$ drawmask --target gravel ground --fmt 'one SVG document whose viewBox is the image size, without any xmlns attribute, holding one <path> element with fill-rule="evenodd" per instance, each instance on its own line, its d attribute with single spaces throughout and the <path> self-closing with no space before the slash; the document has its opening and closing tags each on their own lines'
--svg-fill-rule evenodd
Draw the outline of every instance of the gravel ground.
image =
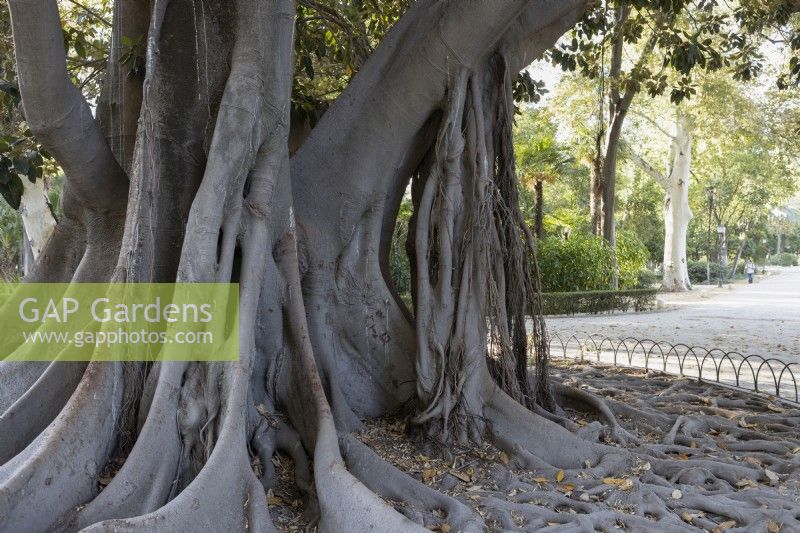
<svg viewBox="0 0 800 533">
<path fill-rule="evenodd" d="M 652 312 L 562 317 L 551 317 L 546 320 L 550 332 L 567 332 L 585 335 L 598 333 L 617 338 L 631 337 L 686 344 L 775 357 L 785 361 L 800 361 L 800 267 L 782 268 L 772 267 L 767 276 L 757 276 L 754 284 L 737 283 L 721 288 L 697 285 L 691 292 L 678 294 L 663 294 L 659 296 L 661 309 Z"/>
</svg>

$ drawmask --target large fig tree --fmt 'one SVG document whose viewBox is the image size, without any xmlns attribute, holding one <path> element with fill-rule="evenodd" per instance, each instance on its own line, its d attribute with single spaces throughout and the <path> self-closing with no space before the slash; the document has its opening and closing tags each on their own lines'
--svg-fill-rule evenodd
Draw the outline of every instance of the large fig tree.
<svg viewBox="0 0 800 533">
<path fill-rule="evenodd" d="M 295 8 L 293 0 L 216 2 L 119 0 L 115 3 L 111 48 L 104 89 L 95 113 L 68 75 L 56 0 L 9 1 L 24 114 L 32 132 L 65 171 L 62 215 L 28 280 L 44 282 L 240 282 L 240 356 L 237 363 L 0 363 L 3 386 L 0 393 L 0 530 L 151 529 L 196 531 L 212 523 L 215 530 L 271 529 L 263 486 L 251 467 L 251 450 L 267 464 L 277 448 L 295 455 L 298 485 L 306 489 L 323 528 L 330 530 L 410 530 L 420 527 L 385 504 L 386 490 L 457 515 L 464 509 L 442 494 L 430 494 L 347 435 L 361 420 L 412 406 L 415 424 L 438 445 L 489 438 L 515 456 L 578 469 L 586 459 L 599 464 L 604 452 L 525 408 L 535 401 L 527 379 L 525 315 L 536 302 L 536 277 L 528 262 L 531 242 L 518 211 L 511 139 L 513 77 L 582 16 L 585 1 L 418 1 L 406 12 L 291 159 L 288 152 Z M 387 284 L 387 252 L 401 196 L 412 178 L 417 185 L 414 239 L 416 298 L 414 320 Z M 132 73 L 121 58 L 136 35 L 144 35 L 144 68 Z M 125 457 L 124 465 L 99 495 L 96 479 L 114 457 Z M 492 340 L 492 371 L 487 364 L 487 338 Z"/>
<path fill-rule="evenodd" d="M 384 461 L 352 435 L 363 419 L 405 411 L 420 438 L 444 454 L 455 445 L 490 440 L 517 465 L 564 476 L 603 476 L 633 463 L 629 453 L 580 438 L 557 423 L 546 378 L 546 351 L 531 238 L 519 213 L 511 136 L 514 76 L 578 21 L 588 5 L 585 0 L 417 0 L 403 15 L 290 158 L 295 6 L 293 0 L 115 0 L 109 64 L 101 100 L 94 110 L 68 76 L 56 0 L 9 0 L 23 107 L 31 131 L 66 172 L 61 215 L 28 280 L 43 282 L 238 282 L 240 286 L 240 354 L 237 362 L 0 363 L 0 531 L 209 531 L 273 530 L 264 487 L 273 482 L 271 458 L 277 449 L 293 457 L 297 486 L 306 494 L 306 507 L 324 531 L 417 531 L 434 524 L 414 522 L 387 502 L 402 501 L 412 508 L 439 512 L 458 530 L 483 531 L 482 520 L 463 503 L 427 487 Z M 411 181 L 415 211 L 408 249 L 413 260 L 414 310 L 407 310 L 388 283 L 388 256 L 397 209 Z M 651 523 L 647 517 L 610 510 L 580 518 L 585 527 Z M 697 485 L 700 468 L 674 473 L 675 461 L 664 461 L 659 475 Z M 132 71 L 126 58 L 137 35 L 144 35 L 142 67 Z M 719 468 L 726 480 L 752 472 L 742 466 L 732 472 Z M 528 353 L 537 356 L 536 375 L 527 376 Z M 739 512 L 734 503 L 711 500 L 720 509 Z M 256 457 L 267 469 L 259 479 L 252 465 Z M 115 474 L 99 492 L 98 480 L 106 471 Z"/>
</svg>

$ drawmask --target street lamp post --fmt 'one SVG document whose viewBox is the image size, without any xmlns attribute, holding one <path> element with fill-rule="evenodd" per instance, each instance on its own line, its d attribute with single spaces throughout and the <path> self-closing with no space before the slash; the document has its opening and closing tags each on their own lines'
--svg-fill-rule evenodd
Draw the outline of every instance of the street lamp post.
<svg viewBox="0 0 800 533">
<path fill-rule="evenodd" d="M 724 240 L 726 232 L 726 227 L 721 224 L 717 226 L 717 230 L 718 272 L 718 287 L 722 288 L 724 280 L 724 274 L 722 260 L 722 244 Z"/>
</svg>

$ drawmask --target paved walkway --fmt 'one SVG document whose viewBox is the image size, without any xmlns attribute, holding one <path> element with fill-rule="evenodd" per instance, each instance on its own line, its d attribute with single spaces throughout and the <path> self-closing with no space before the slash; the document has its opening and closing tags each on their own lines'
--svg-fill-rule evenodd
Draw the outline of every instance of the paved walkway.
<svg viewBox="0 0 800 533">
<path fill-rule="evenodd" d="M 568 317 L 552 317 L 547 319 L 548 330 L 552 332 L 571 332 L 580 335 L 600 334 L 617 338 L 631 337 L 686 344 L 779 358 L 787 362 L 800 362 L 800 267 L 786 268 L 775 268 L 770 276 L 757 276 L 755 284 L 735 283 L 721 289 L 715 287 L 699 286 L 689 293 L 660 295 L 664 308 L 652 312 Z"/>
</svg>

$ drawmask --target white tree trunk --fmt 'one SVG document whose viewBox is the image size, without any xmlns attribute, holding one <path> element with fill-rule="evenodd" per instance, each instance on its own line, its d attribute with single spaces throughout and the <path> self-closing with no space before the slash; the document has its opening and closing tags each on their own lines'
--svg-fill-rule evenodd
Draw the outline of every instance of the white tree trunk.
<svg viewBox="0 0 800 533">
<path fill-rule="evenodd" d="M 34 262 L 52 234 L 56 223 L 44 187 L 44 179 L 38 179 L 34 184 L 26 179 L 21 179 L 24 189 L 19 208 L 26 236 L 29 241 Z"/>
<path fill-rule="evenodd" d="M 662 289 L 669 291 L 685 291 L 691 288 L 687 269 L 686 244 L 688 225 L 693 215 L 689 205 L 688 195 L 690 180 L 692 134 L 689 118 L 678 110 L 675 126 L 675 134 L 672 139 L 669 171 L 665 184 L 665 200 L 664 209 L 665 231 Z"/>
</svg>

